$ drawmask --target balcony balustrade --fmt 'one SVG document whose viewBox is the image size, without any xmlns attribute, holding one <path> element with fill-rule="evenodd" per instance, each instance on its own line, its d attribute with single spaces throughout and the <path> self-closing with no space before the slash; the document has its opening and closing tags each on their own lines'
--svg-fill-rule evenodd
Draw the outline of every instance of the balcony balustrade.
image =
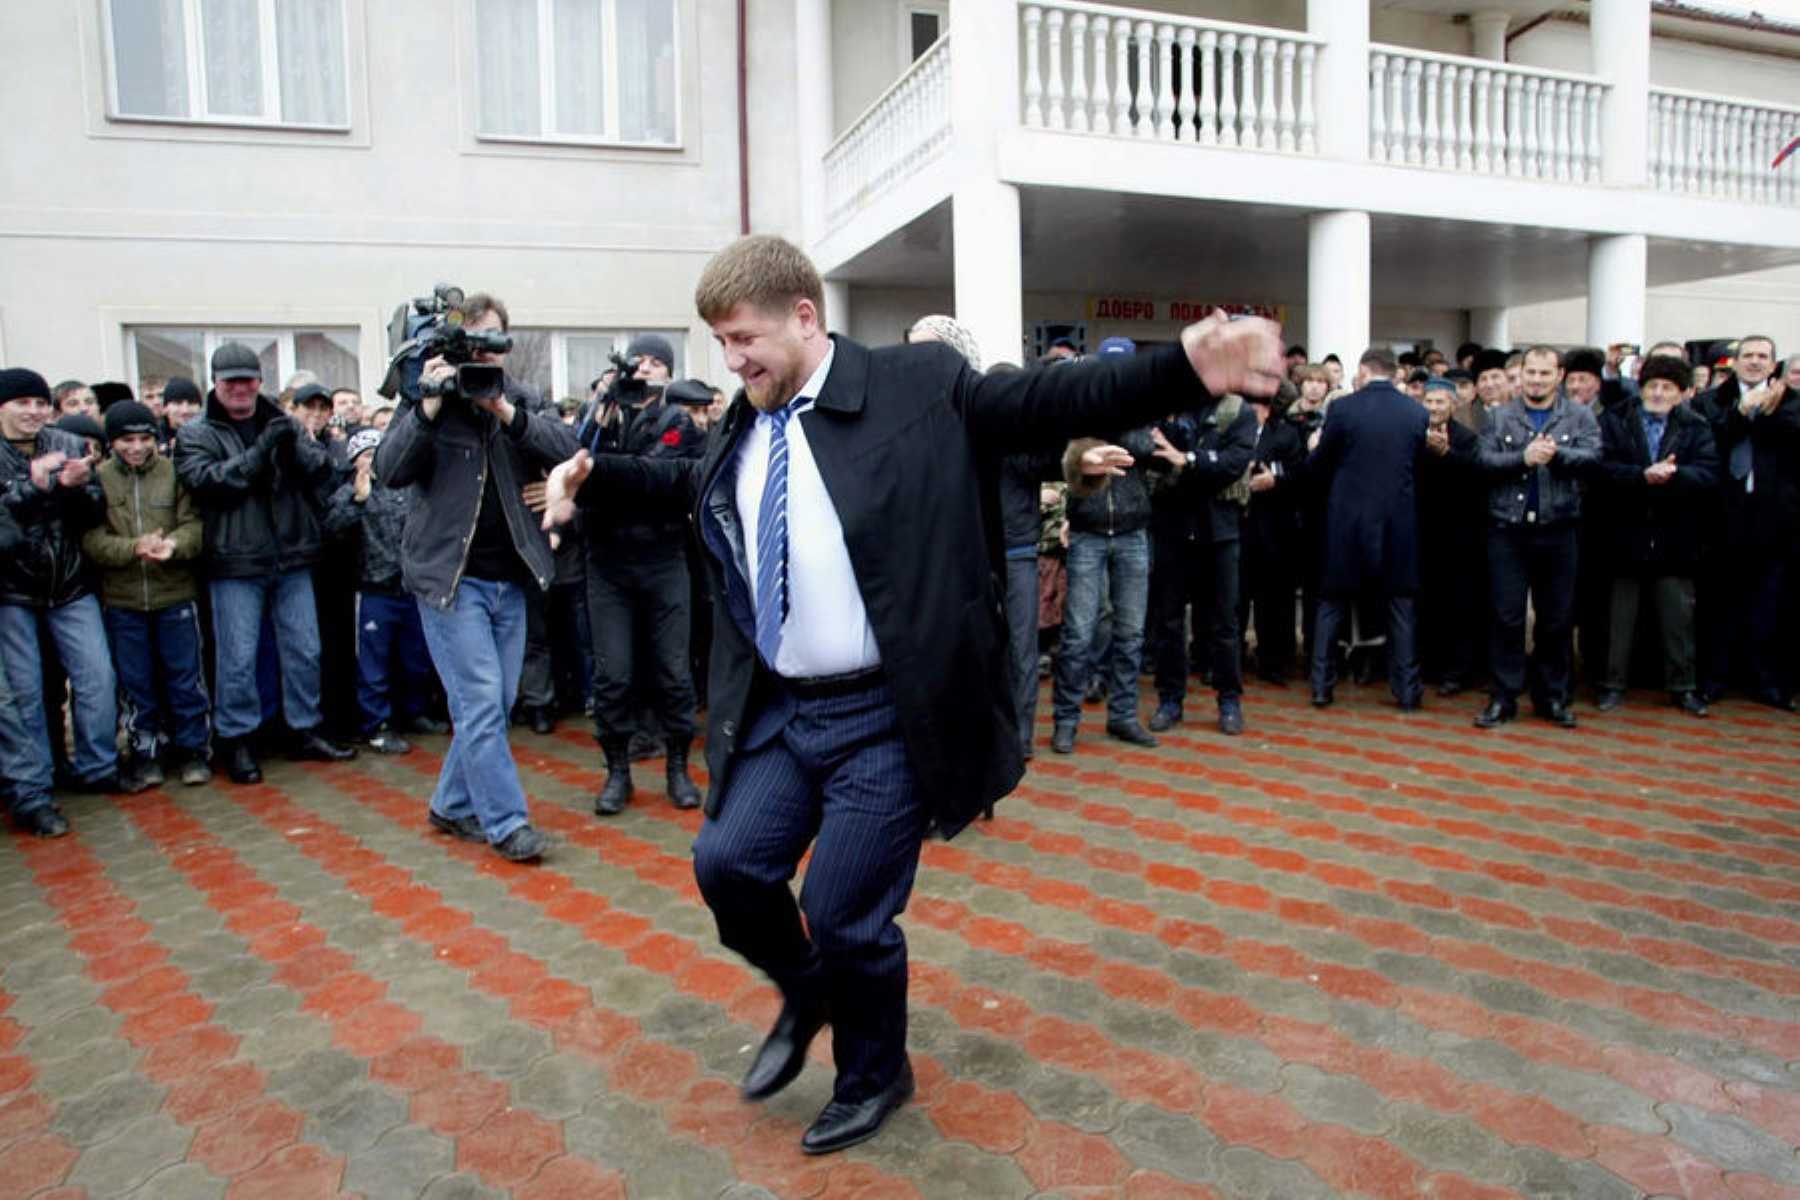
<svg viewBox="0 0 1800 1200">
<path fill-rule="evenodd" d="M 1753 103 L 1736 98 L 1672 89 L 1652 88 L 1650 95 L 1650 181 L 1656 189 L 1750 202 L 1786 205 L 1800 204 L 1800 156 L 1772 169 L 1774 158 L 1800 131 L 1800 108 Z"/>
<path fill-rule="evenodd" d="M 846 129 L 825 154 L 826 228 L 835 229 L 884 191 L 943 153 L 950 143 L 950 40 L 947 33 L 922 55 Z"/>
<path fill-rule="evenodd" d="M 1601 110 L 1607 86 L 1596 78 L 1377 44 L 1370 51 L 1369 155 L 1372 161 L 1481 174 L 1582 183 L 1598 182 L 1601 177 Z"/>
<path fill-rule="evenodd" d="M 1304 154 L 1317 154 L 1314 78 L 1321 42 L 1304 34 L 1064 0 L 1020 5 L 1022 118 L 1026 127 L 1147 140 Z"/>
</svg>

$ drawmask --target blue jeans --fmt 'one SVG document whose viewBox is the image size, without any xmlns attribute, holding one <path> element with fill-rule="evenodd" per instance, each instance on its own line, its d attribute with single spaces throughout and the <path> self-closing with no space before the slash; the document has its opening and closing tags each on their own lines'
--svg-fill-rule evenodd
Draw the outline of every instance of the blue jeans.
<svg viewBox="0 0 1800 1200">
<path fill-rule="evenodd" d="M 216 646 L 216 731 L 222 739 L 240 739 L 254 732 L 265 718 L 257 681 L 258 648 L 266 610 L 273 616 L 281 671 L 282 703 L 286 723 L 294 732 L 310 730 L 320 724 L 320 645 L 310 571 L 301 569 L 269 577 L 213 580 L 210 585 Z"/>
<path fill-rule="evenodd" d="M 186 602 L 153 612 L 108 608 L 104 614 L 118 680 L 123 726 L 131 753 L 142 759 L 156 758 L 169 743 L 179 750 L 204 756 L 208 749 L 210 702 L 203 675 L 200 627 L 196 603 Z"/>
<path fill-rule="evenodd" d="M 1032 554 L 1015 557 L 1009 548 L 1006 564 L 1006 590 L 1005 607 L 1011 653 L 1012 686 L 1021 747 L 1028 752 L 1032 745 L 1038 690 L 1038 562 L 1034 547 L 1030 547 Z"/>
<path fill-rule="evenodd" d="M 1097 665 L 1108 690 L 1108 725 L 1138 720 L 1138 680 L 1147 607 L 1150 553 L 1147 530 L 1113 535 L 1072 532 L 1067 557 L 1068 585 L 1061 642 L 1057 661 L 1053 699 L 1054 720 L 1059 725 L 1078 725 L 1084 686 Z M 1112 606 L 1111 644 L 1103 665 L 1092 662 L 1093 646 L 1102 603 L 1102 586 L 1109 583 Z"/>
<path fill-rule="evenodd" d="M 45 623 L 71 687 L 75 743 L 71 766 L 76 777 L 83 782 L 94 782 L 117 771 L 117 702 L 115 673 L 107 651 L 106 633 L 98 600 L 90 594 L 57 608 L 43 610 L 17 605 L 0 605 L 0 666 L 5 670 L 19 717 L 29 732 L 16 743 L 24 750 L 17 773 L 8 772 L 16 812 L 48 800 L 53 784 L 53 760 L 47 724 L 38 631 L 40 621 Z"/>
<path fill-rule="evenodd" d="M 397 715 L 402 722 L 418 717 L 424 706 L 432 667 L 416 601 L 409 598 L 370 592 L 358 593 L 357 626 L 357 693 L 363 736 L 368 736 Z"/>
<path fill-rule="evenodd" d="M 420 602 L 418 608 L 431 657 L 446 691 L 454 732 L 431 802 L 432 811 L 451 820 L 476 815 L 490 843 L 497 844 L 528 822 L 526 799 L 507 739 L 509 714 L 517 695 L 523 664 L 527 618 L 524 593 L 518 584 L 465 578 L 460 583 L 448 612 Z"/>
</svg>

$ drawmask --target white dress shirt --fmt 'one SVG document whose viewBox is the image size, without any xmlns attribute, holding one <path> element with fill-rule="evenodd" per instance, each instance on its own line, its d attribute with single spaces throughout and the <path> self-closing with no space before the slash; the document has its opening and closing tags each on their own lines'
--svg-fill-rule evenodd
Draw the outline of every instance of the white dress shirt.
<svg viewBox="0 0 1800 1200">
<path fill-rule="evenodd" d="M 835 342 L 822 362 L 797 394 L 793 412 L 785 426 L 787 449 L 788 609 L 774 666 L 780 676 L 798 678 L 836 675 L 878 666 L 881 660 L 843 538 L 843 528 L 812 456 L 801 419 L 821 392 L 835 357 Z M 760 412 L 738 447 L 735 464 L 735 500 L 744 535 L 748 580 L 754 604 L 758 569 L 758 525 L 771 436 L 772 418 Z"/>
</svg>

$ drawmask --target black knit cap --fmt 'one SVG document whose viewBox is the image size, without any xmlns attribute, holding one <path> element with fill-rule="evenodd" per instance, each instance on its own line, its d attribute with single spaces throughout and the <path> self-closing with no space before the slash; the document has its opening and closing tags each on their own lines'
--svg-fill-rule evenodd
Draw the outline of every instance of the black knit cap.
<svg viewBox="0 0 1800 1200">
<path fill-rule="evenodd" d="M 202 395 L 195 381 L 185 377 L 178 376 L 169 378 L 163 389 L 163 400 L 165 404 L 183 401 L 198 404 L 202 402 Z"/>
<path fill-rule="evenodd" d="M 107 440 L 107 436 L 99 423 L 86 414 L 65 414 L 53 423 L 52 427 L 77 436 L 103 442 Z"/>
<path fill-rule="evenodd" d="M 136 398 L 129 384 L 117 381 L 107 381 L 94 384 L 92 388 L 98 406 L 103 413 L 115 404 L 125 401 L 131 401 Z"/>
<path fill-rule="evenodd" d="M 1565 374 L 1582 373 L 1590 374 L 1598 378 L 1603 378 L 1605 359 L 1604 352 L 1590 347 L 1580 347 L 1569 351 L 1563 356 L 1563 366 Z"/>
<path fill-rule="evenodd" d="M 1487 370 L 1505 370 L 1508 356 L 1505 351 L 1494 349 L 1484 349 L 1476 355 L 1472 369 L 1474 374 L 1477 378 Z"/>
<path fill-rule="evenodd" d="M 150 409 L 141 403 L 133 400 L 119 401 L 105 411 L 105 439 L 112 441 L 129 434 L 144 433 L 155 435 L 157 431 L 156 420 Z"/>
<path fill-rule="evenodd" d="M 0 368 L 0 405 L 15 399 L 36 397 L 48 401 L 51 397 L 51 390 L 43 376 L 27 368 Z"/>
</svg>

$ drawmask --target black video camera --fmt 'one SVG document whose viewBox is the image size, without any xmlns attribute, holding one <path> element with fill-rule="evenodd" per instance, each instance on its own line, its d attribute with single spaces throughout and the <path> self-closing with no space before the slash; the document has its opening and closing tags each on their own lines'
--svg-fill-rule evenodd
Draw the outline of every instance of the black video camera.
<svg viewBox="0 0 1800 1200">
<path fill-rule="evenodd" d="M 505 380 L 501 366 L 474 361 L 477 352 L 505 353 L 513 347 L 511 337 L 499 331 L 470 331 L 462 325 L 463 290 L 452 285 L 438 284 L 430 297 L 417 298 L 397 308 L 389 326 L 389 342 L 393 349 L 386 377 L 378 393 L 391 398 L 397 394 L 415 401 L 422 395 L 437 395 L 449 400 L 479 400 L 501 395 Z M 457 369 L 451 378 L 421 389 L 420 377 L 424 362 L 439 356 Z"/>
<path fill-rule="evenodd" d="M 615 377 L 610 389 L 611 399 L 615 402 L 628 405 L 636 405 L 643 400 L 648 389 L 648 382 L 636 377 L 636 365 L 615 351 L 609 354 L 609 360 L 616 372 Z"/>
</svg>

